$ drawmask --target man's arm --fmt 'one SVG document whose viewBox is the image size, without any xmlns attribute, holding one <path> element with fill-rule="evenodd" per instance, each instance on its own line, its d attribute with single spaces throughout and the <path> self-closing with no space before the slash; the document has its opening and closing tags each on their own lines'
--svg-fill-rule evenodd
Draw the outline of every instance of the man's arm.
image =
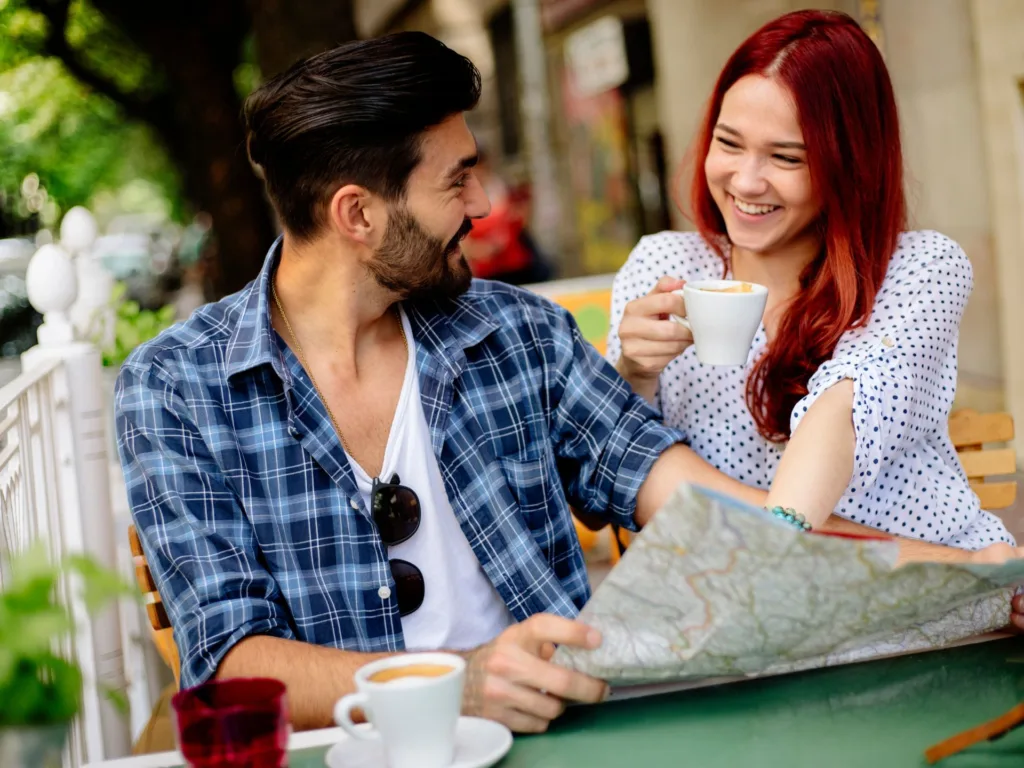
<svg viewBox="0 0 1024 768">
<path fill-rule="evenodd" d="M 541 732 L 564 711 L 566 702 L 598 703 L 607 695 L 607 685 L 602 681 L 549 663 L 556 644 L 592 650 L 600 645 L 600 634 L 585 625 L 559 616 L 538 614 L 507 629 L 493 641 L 470 651 L 456 652 L 468 661 L 462 709 L 465 714 L 500 721 L 516 732 Z M 339 650 L 275 637 L 251 636 L 237 643 L 224 658 L 215 675 L 220 678 L 261 676 L 275 678 L 286 684 L 291 721 L 298 731 L 333 725 L 333 708 L 338 699 L 355 690 L 354 673 L 363 665 L 388 656 Z"/>
<path fill-rule="evenodd" d="M 288 692 L 288 705 L 292 723 L 297 731 L 333 726 L 333 706 L 342 696 L 355 691 L 354 674 L 361 666 L 391 655 L 382 653 L 361 653 L 314 645 L 299 641 L 268 636 L 250 636 L 237 643 L 222 660 L 216 672 L 217 679 L 237 677 L 267 677 L 279 680 L 285 684 Z"/>
<path fill-rule="evenodd" d="M 767 496 L 766 491 L 747 486 L 723 473 L 695 453 L 692 449 L 682 444 L 675 444 L 668 448 L 655 462 L 637 497 L 635 520 L 638 526 L 643 527 L 675 492 L 680 484 L 684 482 L 723 493 L 753 506 L 764 506 Z"/>
<path fill-rule="evenodd" d="M 289 616 L 277 583 L 261 561 L 255 534 L 235 492 L 225 478 L 186 403 L 175 387 L 175 374 L 168 372 L 158 360 L 129 361 L 120 371 L 115 396 L 115 412 L 120 453 L 130 507 L 153 576 L 170 619 L 180 657 L 183 688 L 194 686 L 213 676 L 224 655 L 239 641 L 254 635 L 294 638 Z"/>
</svg>

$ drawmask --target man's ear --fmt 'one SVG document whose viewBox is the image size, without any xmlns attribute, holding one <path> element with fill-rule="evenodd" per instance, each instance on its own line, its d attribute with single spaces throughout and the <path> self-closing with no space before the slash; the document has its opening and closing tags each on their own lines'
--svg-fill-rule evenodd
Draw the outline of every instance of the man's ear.
<svg viewBox="0 0 1024 768">
<path fill-rule="evenodd" d="M 344 239 L 373 248 L 379 243 L 387 224 L 387 213 L 385 204 L 378 196 L 371 193 L 364 187 L 352 183 L 338 189 L 330 200 L 327 213 L 329 225 Z"/>
</svg>

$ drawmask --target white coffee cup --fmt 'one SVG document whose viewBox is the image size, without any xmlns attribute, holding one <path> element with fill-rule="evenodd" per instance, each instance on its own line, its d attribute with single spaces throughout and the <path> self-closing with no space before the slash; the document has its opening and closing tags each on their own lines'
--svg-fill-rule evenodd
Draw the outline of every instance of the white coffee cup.
<svg viewBox="0 0 1024 768">
<path fill-rule="evenodd" d="M 444 768 L 453 762 L 456 730 L 460 714 L 465 676 L 465 662 L 461 657 L 446 653 L 411 653 L 387 658 L 361 667 L 354 676 L 358 692 L 341 698 L 335 706 L 334 716 L 336 723 L 356 739 L 381 739 L 390 768 Z M 414 667 L 418 665 L 450 667 L 450 671 L 436 676 L 408 675 L 386 682 L 375 682 L 372 678 L 382 672 Z M 351 710 L 358 707 L 362 709 L 372 727 L 358 726 L 351 720 Z"/>
<path fill-rule="evenodd" d="M 685 318 L 670 314 L 670 318 L 691 330 L 698 360 L 702 365 L 744 365 L 747 361 L 752 342 L 763 317 L 768 292 L 766 287 L 760 284 L 730 280 L 700 280 L 686 283 L 683 289 L 673 292 L 683 296 L 687 314 Z M 738 287 L 750 290 L 737 291 Z"/>
</svg>

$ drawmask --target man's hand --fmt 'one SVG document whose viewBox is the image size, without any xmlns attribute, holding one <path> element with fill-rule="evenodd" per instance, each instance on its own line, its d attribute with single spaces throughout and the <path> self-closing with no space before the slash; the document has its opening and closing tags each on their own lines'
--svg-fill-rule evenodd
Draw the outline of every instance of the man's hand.
<svg viewBox="0 0 1024 768">
<path fill-rule="evenodd" d="M 567 701 L 594 703 L 601 701 L 606 696 L 607 686 L 603 681 L 549 663 L 557 644 L 586 649 L 598 648 L 602 639 L 598 632 L 578 622 L 548 614 L 538 614 L 507 629 L 493 641 L 469 653 L 463 705 L 463 714 L 482 717 L 500 722 L 517 732 L 545 732 L 551 720 L 563 713 Z"/>
<path fill-rule="evenodd" d="M 1013 547 L 1004 543 L 995 543 L 975 552 L 971 556 L 970 562 L 981 564 L 1000 564 L 1012 559 L 1024 558 L 1024 547 Z M 1011 627 L 1020 631 L 1024 631 L 1024 594 L 1016 594 L 1011 602 Z"/>
</svg>

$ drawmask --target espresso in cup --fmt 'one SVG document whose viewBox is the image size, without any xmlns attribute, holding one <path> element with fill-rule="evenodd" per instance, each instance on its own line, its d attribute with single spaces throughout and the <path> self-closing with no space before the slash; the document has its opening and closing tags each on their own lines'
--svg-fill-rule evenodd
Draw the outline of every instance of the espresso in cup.
<svg viewBox="0 0 1024 768">
<path fill-rule="evenodd" d="M 722 287 L 700 287 L 698 290 L 715 293 L 755 293 L 754 284 L 746 282 L 736 282 Z"/>
<path fill-rule="evenodd" d="M 447 665 L 420 663 L 391 667 L 380 670 L 368 676 L 368 681 L 374 683 L 386 683 L 405 678 L 414 677 L 430 678 L 443 676 L 455 671 L 454 667 Z"/>
</svg>

